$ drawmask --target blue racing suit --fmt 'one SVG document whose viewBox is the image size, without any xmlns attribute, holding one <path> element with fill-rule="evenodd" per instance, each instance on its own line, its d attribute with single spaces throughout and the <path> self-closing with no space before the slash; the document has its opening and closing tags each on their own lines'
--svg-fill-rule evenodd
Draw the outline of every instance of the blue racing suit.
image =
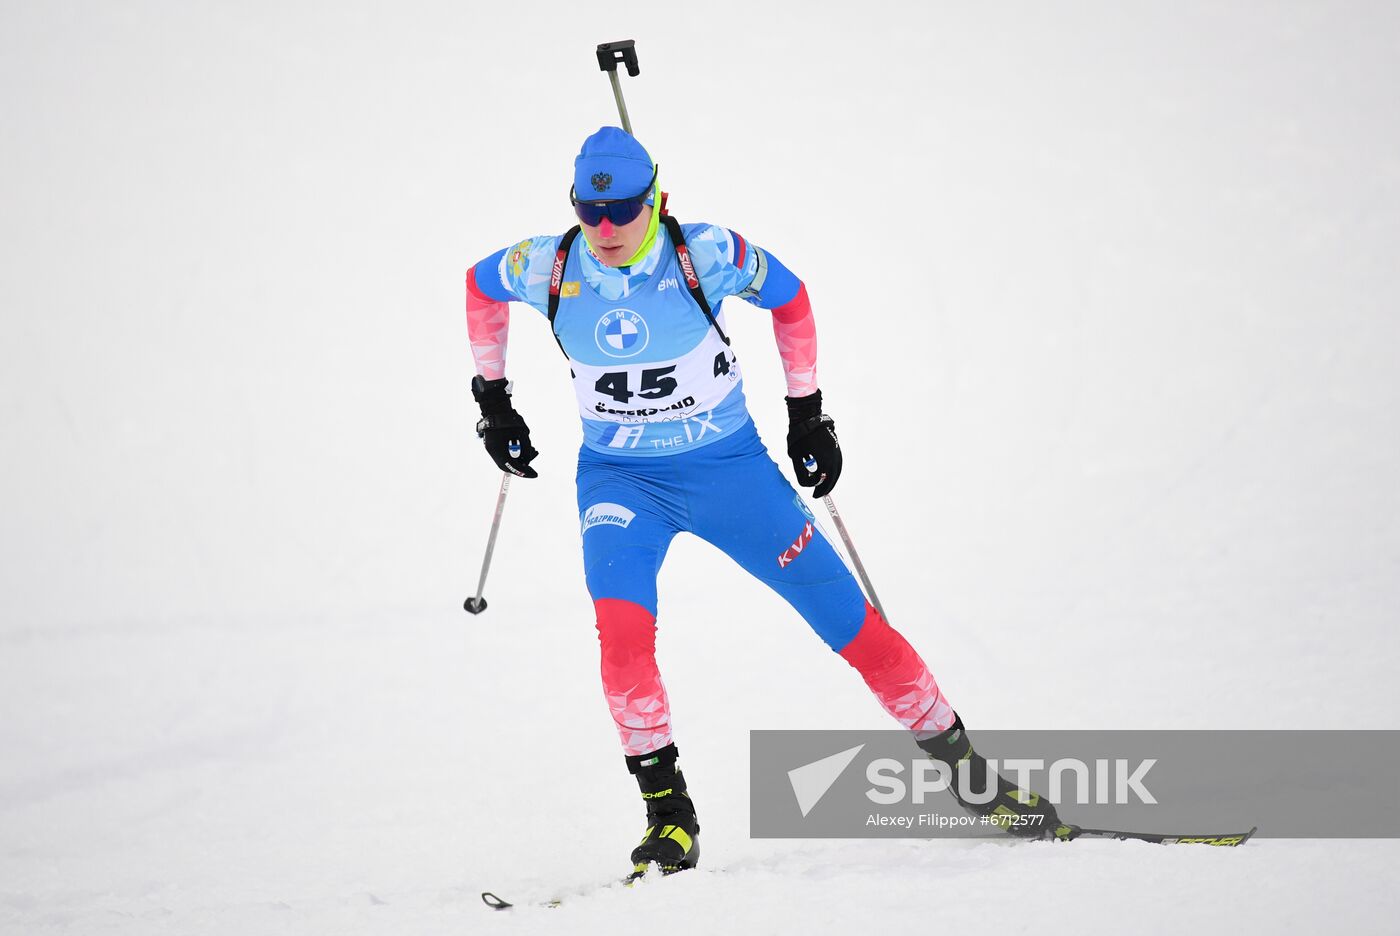
<svg viewBox="0 0 1400 936">
<path fill-rule="evenodd" d="M 719 327 L 713 326 L 687 290 L 674 248 L 664 225 L 647 255 L 632 267 L 608 268 L 592 255 L 583 236 L 575 239 L 564 263 L 554 330 L 570 364 L 583 427 L 576 481 L 586 579 L 597 612 L 605 693 L 628 755 L 652 752 L 670 742 L 669 707 L 654 661 L 657 576 L 672 537 L 688 531 L 713 544 L 784 598 L 828 645 L 857 668 L 890 714 L 912 729 L 927 734 L 947 727 L 955 717 L 916 652 L 870 608 L 858 584 L 815 523 L 811 512 L 768 454 L 747 411 L 739 358 L 718 334 L 725 320 L 721 300 L 734 295 L 762 308 L 781 309 L 806 298 L 801 282 L 774 257 L 726 228 L 694 223 L 682 228 L 701 286 Z M 468 291 L 482 302 L 522 301 L 547 314 L 550 282 L 560 236 L 529 238 L 478 263 L 468 275 Z M 481 344 L 497 348 L 504 368 L 504 335 Z"/>
</svg>

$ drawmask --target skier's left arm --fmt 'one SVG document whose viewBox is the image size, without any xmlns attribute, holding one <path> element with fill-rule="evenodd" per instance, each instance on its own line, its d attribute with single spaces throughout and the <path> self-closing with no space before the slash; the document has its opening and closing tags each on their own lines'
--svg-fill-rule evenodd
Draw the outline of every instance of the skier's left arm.
<svg viewBox="0 0 1400 936">
<path fill-rule="evenodd" d="M 784 370 L 788 392 L 785 398 L 789 414 L 788 451 L 800 486 L 815 487 L 814 496 L 823 497 L 832 491 L 841 472 L 842 458 L 832 418 L 822 413 L 822 400 L 816 377 L 817 341 L 815 323 L 805 285 L 774 256 L 730 229 L 706 224 L 687 234 L 687 242 L 704 292 L 713 309 L 724 297 L 734 295 L 771 312 L 773 329 Z"/>
</svg>

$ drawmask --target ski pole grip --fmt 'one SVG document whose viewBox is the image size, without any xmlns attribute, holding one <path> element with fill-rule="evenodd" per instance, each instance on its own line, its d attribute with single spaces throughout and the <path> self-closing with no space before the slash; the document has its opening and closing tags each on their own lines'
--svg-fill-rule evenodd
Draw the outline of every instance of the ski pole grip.
<svg viewBox="0 0 1400 936">
<path fill-rule="evenodd" d="M 600 69 L 604 71 L 615 72 L 619 63 L 625 64 L 629 76 L 636 78 L 639 74 L 639 66 L 635 46 L 635 40 L 630 39 L 615 42 L 599 44 L 596 51 Z"/>
</svg>

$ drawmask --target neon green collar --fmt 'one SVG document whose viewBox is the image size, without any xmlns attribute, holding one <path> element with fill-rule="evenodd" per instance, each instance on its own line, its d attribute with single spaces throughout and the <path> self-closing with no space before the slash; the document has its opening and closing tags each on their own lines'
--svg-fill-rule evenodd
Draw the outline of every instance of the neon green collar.
<svg viewBox="0 0 1400 936">
<path fill-rule="evenodd" d="M 638 249 L 630 259 L 624 265 L 629 267 L 642 259 L 650 250 L 655 242 L 659 226 L 660 209 L 659 186 L 659 180 L 654 187 L 653 198 L 654 204 L 646 235 Z"/>
</svg>

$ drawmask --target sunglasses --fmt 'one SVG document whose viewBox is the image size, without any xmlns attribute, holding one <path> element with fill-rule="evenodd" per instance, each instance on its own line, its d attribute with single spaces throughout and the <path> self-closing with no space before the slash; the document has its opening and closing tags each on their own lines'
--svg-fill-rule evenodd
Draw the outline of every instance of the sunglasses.
<svg viewBox="0 0 1400 936">
<path fill-rule="evenodd" d="M 579 220 L 590 227 L 599 225 L 605 217 L 617 226 L 629 224 L 641 214 L 646 200 L 652 193 L 659 170 L 659 163 L 654 168 L 652 179 L 640 194 L 623 199 L 588 201 L 580 201 L 577 196 L 575 187 L 571 186 L 570 199 Z"/>
</svg>

